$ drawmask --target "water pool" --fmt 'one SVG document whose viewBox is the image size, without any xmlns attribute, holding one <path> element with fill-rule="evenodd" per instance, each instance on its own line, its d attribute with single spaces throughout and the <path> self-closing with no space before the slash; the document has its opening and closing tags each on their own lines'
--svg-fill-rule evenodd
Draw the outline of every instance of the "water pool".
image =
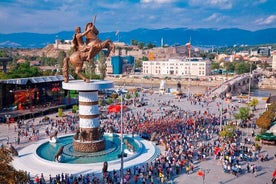
<svg viewBox="0 0 276 184">
<path fill-rule="evenodd" d="M 118 155 L 120 155 L 121 151 L 121 143 L 120 138 L 116 133 L 112 136 L 104 134 L 104 138 L 106 143 L 105 149 L 102 151 L 91 153 L 85 153 L 74 151 L 72 141 L 73 143 L 73 135 L 61 137 L 59 137 L 57 143 L 53 143 L 47 142 L 42 144 L 37 148 L 36 153 L 38 156 L 46 160 L 50 161 L 54 161 L 54 157 L 58 150 L 61 146 L 64 146 L 62 157 L 62 163 L 85 164 L 94 163 L 98 163 L 106 161 L 111 161 L 119 159 Z M 135 156 L 139 155 L 139 150 L 141 150 L 141 146 L 138 141 L 130 137 L 124 137 L 124 141 L 126 138 L 130 144 L 134 146 L 135 152 Z M 123 145 L 123 150 L 127 149 L 125 144 L 123 144 Z M 126 155 L 128 156 L 126 157 L 130 156 L 132 155 Z"/>
</svg>

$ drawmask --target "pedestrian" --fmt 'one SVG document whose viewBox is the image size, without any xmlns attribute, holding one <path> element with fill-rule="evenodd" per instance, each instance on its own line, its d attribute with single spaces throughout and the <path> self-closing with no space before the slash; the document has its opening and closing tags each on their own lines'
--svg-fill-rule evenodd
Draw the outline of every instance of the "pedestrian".
<svg viewBox="0 0 276 184">
<path fill-rule="evenodd" d="M 189 175 L 190 168 L 188 164 L 186 167 L 186 173 Z"/>
<path fill-rule="evenodd" d="M 19 146 L 20 142 L 20 136 L 18 136 L 17 139 L 17 143 Z"/>
<path fill-rule="evenodd" d="M 247 166 L 247 173 L 251 172 L 250 171 L 250 166 L 248 162 L 246 168 Z"/>
<path fill-rule="evenodd" d="M 257 167 L 254 163 L 252 166 L 252 172 L 256 178 Z"/>
<path fill-rule="evenodd" d="M 159 172 L 160 182 L 163 184 L 164 182 L 164 175 L 162 171 Z"/>
</svg>

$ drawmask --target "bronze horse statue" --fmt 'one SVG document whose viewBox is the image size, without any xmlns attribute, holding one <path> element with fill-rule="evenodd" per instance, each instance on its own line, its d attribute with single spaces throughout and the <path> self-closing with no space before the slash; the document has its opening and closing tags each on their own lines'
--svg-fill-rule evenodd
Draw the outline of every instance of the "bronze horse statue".
<svg viewBox="0 0 276 184">
<path fill-rule="evenodd" d="M 55 155 L 54 157 L 54 161 L 59 162 L 61 161 L 61 156 L 63 152 L 64 146 L 61 146 L 58 151 Z"/>
<path fill-rule="evenodd" d="M 86 35 L 86 45 L 84 46 L 79 43 L 80 42 L 81 42 L 75 34 L 73 38 L 74 52 L 69 57 L 65 57 L 63 63 L 63 70 L 64 82 L 68 83 L 69 79 L 68 72 L 69 61 L 74 68 L 75 68 L 75 72 L 80 78 L 86 82 L 90 82 L 90 80 L 85 77 L 81 72 L 81 71 L 83 67 L 84 61 L 86 61 L 90 62 L 91 58 L 95 57 L 101 50 L 107 48 L 108 51 L 107 56 L 107 58 L 110 54 L 110 52 L 115 52 L 115 47 L 114 43 L 110 40 L 108 39 L 104 41 L 99 40 L 97 36 L 99 32 L 95 26 L 95 18 L 97 17 L 94 17 L 94 23 L 90 22 L 86 24 L 85 32 L 80 35 L 82 36 Z"/>
</svg>

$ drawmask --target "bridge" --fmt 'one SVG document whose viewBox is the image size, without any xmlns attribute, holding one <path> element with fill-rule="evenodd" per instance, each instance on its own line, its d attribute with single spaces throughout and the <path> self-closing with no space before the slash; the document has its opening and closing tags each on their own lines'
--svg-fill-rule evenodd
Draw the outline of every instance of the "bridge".
<svg viewBox="0 0 276 184">
<path fill-rule="evenodd" d="M 263 75 L 261 71 L 256 71 L 255 69 L 255 71 L 250 74 L 251 73 L 248 73 L 236 76 L 233 78 L 226 81 L 225 81 L 217 87 L 212 90 L 212 94 L 213 94 L 220 97 L 226 97 L 226 94 L 231 93 L 229 94 L 234 95 L 247 94 L 249 91 L 249 86 L 252 87 L 256 87 L 261 76 Z"/>
</svg>

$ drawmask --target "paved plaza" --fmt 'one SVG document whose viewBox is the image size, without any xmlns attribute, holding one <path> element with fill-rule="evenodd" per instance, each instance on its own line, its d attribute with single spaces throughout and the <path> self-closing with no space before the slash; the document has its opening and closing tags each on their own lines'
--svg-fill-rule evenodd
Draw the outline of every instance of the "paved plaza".
<svg viewBox="0 0 276 184">
<path fill-rule="evenodd" d="M 189 184 L 193 183 L 197 184 L 199 183 L 222 184 L 226 183 L 237 184 L 243 183 L 262 184 L 271 183 L 271 177 L 273 172 L 276 168 L 276 162 L 273 156 L 276 152 L 276 146 L 263 145 L 260 154 L 267 152 L 269 156 L 269 161 L 262 162 L 258 160 L 249 163 L 257 165 L 257 172 L 254 174 L 246 172 L 246 163 L 244 160 L 241 164 L 243 172 L 237 176 L 224 172 L 222 164 L 220 160 L 214 159 L 214 155 L 208 156 L 206 160 L 194 160 L 194 171 L 188 175 L 185 171 L 180 172 L 180 174 L 173 177 L 166 181 L 166 183 L 170 183 Z M 17 135 L 13 124 L 9 125 L 3 124 L 0 125 L 0 142 L 5 145 L 7 140 L 15 146 L 19 151 L 19 157 L 15 159 L 14 165 L 16 168 L 25 169 L 31 168 L 30 173 L 31 171 L 32 176 L 39 175 L 44 171 L 46 179 L 48 174 L 64 173 L 79 174 L 93 172 L 99 172 L 99 170 L 95 169 L 98 166 L 90 166 L 95 168 L 84 167 L 80 166 L 67 167 L 64 163 L 62 167 L 56 167 L 56 163 L 50 162 L 45 164 L 39 165 L 37 159 L 33 159 L 27 155 L 31 153 L 31 149 L 34 149 L 39 142 L 44 141 L 48 139 L 44 132 L 47 125 L 38 122 L 42 119 L 38 117 L 34 119 L 24 121 L 27 123 L 34 123 L 35 126 L 39 128 L 40 140 L 38 141 L 33 141 L 22 140 L 18 146 L 17 141 Z M 223 100 L 217 99 L 211 102 L 207 105 L 203 105 L 199 103 L 193 104 L 186 98 L 180 100 L 171 94 L 164 94 L 162 95 L 157 92 L 152 94 L 148 93 L 142 93 L 140 94 L 147 103 L 148 105 L 140 107 L 133 107 L 131 104 L 129 107 L 133 113 L 139 112 L 146 113 L 150 110 L 153 116 L 156 117 L 162 116 L 162 111 L 159 109 L 169 109 L 172 105 L 176 106 L 185 111 L 187 116 L 191 116 L 194 111 L 201 111 L 202 112 L 207 111 L 211 114 L 218 115 L 221 108 L 226 108 L 230 106 L 236 106 L 238 107 L 245 106 L 245 104 L 239 103 L 237 98 L 234 96 L 232 102 L 227 102 Z M 265 110 L 265 101 L 263 97 L 258 97 L 259 103 L 253 121 Z M 253 140 L 251 136 L 252 128 L 243 128 L 242 131 L 244 137 L 249 137 Z M 228 113 L 224 115 L 226 119 L 234 121 L 232 111 L 232 115 Z M 205 178 L 198 176 L 197 172 L 199 169 L 205 172 Z M 134 165 L 147 160 L 133 159 L 132 161 Z M 51 118 L 56 119 L 56 113 L 48 116 Z M 151 146 L 154 144 L 146 140 L 145 144 Z M 119 164 L 110 168 L 119 170 Z M 164 148 L 159 145 L 161 152 L 164 152 Z M 210 142 L 218 137 L 214 135 L 210 141 Z M 155 183 L 159 182 L 158 177 L 156 175 Z M 169 102 L 170 105 L 164 105 L 160 106 L 160 104 L 166 104 Z M 258 129 L 253 130 L 258 133 Z M 24 160 L 24 156 L 29 159 Z M 102 168 L 102 164 L 98 167 Z"/>
</svg>

